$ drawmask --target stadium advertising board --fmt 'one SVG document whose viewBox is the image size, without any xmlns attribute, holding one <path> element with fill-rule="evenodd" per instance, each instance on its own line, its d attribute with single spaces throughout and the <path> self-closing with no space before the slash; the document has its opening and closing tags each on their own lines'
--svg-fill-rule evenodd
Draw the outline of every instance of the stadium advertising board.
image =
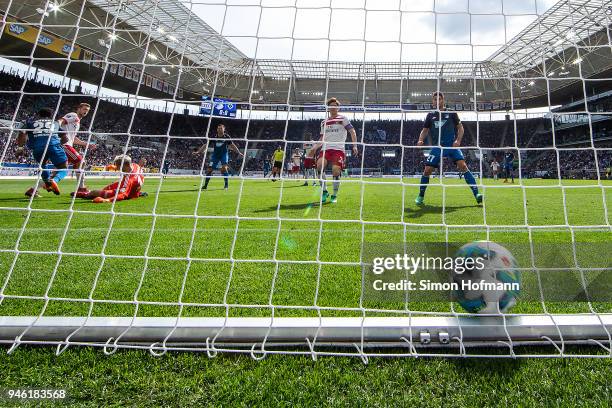
<svg viewBox="0 0 612 408">
<path fill-rule="evenodd" d="M 53 35 L 41 31 L 39 36 L 39 31 L 37 28 L 14 22 L 12 22 L 5 25 L 5 33 L 9 35 L 39 46 L 63 55 L 69 55 L 73 59 L 78 59 L 81 48 L 68 41 L 63 40 Z"/>
</svg>

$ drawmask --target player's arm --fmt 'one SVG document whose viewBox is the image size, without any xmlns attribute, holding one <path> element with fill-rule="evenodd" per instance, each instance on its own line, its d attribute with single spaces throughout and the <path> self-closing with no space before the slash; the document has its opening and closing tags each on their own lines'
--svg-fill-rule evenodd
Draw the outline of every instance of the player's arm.
<svg viewBox="0 0 612 408">
<path fill-rule="evenodd" d="M 236 153 L 241 157 L 244 157 L 244 155 L 233 141 L 229 143 L 229 146 L 230 150 L 234 151 Z"/>
<path fill-rule="evenodd" d="M 308 156 L 310 157 L 314 157 L 315 153 L 323 146 L 324 132 L 324 127 L 322 124 L 320 133 L 320 137 L 318 141 L 314 143 L 308 152 Z"/>
<path fill-rule="evenodd" d="M 198 155 L 202 154 L 205 150 L 207 145 L 207 143 L 204 143 L 202 146 L 195 151 L 194 150 L 193 155 Z"/>
<path fill-rule="evenodd" d="M 461 144 L 464 134 L 464 128 L 456 112 L 455 114 L 454 112 L 453 117 L 455 122 L 456 130 L 456 138 L 453 144 L 454 147 L 458 147 L 462 145 Z"/>
<path fill-rule="evenodd" d="M 355 128 L 351 126 L 350 129 L 348 129 L 352 142 L 353 145 L 352 150 L 354 156 L 357 156 L 359 152 L 357 146 L 357 137 Z"/>
<path fill-rule="evenodd" d="M 74 145 L 81 146 L 87 148 L 91 150 L 95 150 L 97 146 L 93 143 L 91 143 L 84 141 L 76 136 L 75 137 L 73 143 Z"/>
<path fill-rule="evenodd" d="M 433 115 L 429 114 L 426 117 L 423 128 L 420 133 L 419 136 L 417 143 L 417 146 L 423 146 L 424 144 L 425 139 L 429 134 L 431 126 L 432 116 Z"/>
<path fill-rule="evenodd" d="M 55 121 L 58 125 L 58 129 L 63 130 L 64 126 L 69 123 L 65 116 L 60 118 Z M 66 144 L 69 140 L 67 134 L 65 133 L 61 133 L 60 136 L 60 140 L 62 144 Z M 76 136 L 75 139 L 76 141 Z"/>
</svg>

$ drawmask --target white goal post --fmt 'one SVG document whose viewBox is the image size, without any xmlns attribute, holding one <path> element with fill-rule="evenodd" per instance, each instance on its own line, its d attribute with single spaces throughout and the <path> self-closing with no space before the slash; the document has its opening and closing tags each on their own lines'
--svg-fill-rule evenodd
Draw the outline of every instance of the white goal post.
<svg viewBox="0 0 612 408">
<path fill-rule="evenodd" d="M 10 353 L 24 345 L 54 346 L 57 355 L 72 346 L 97 346 L 109 355 L 121 349 L 145 349 L 157 356 L 173 351 L 247 354 L 258 360 L 272 354 L 360 357 L 366 363 L 371 357 L 569 357 L 612 358 L 612 299 L 591 301 L 589 272 L 610 280 L 612 259 L 605 266 L 584 266 L 575 235 L 594 231 L 612 235 L 610 220 L 612 185 L 606 178 L 606 165 L 612 166 L 612 149 L 601 125 L 612 118 L 609 103 L 595 113 L 590 105 L 610 97 L 591 90 L 609 84 L 612 71 L 612 9 L 606 0 L 533 0 L 520 6 L 510 1 L 408 1 L 260 0 L 255 2 L 224 0 L 73 0 L 64 2 L 0 0 L 1 19 L 0 44 L 0 76 L 12 82 L 0 91 L 0 183 L 42 179 L 39 163 L 22 163 L 14 145 L 22 122 L 47 103 L 58 117 L 78 97 L 93 101 L 89 120 L 109 127 L 80 129 L 86 159 L 102 152 L 159 155 L 149 175 L 151 212 L 139 212 L 115 202 L 106 207 L 82 210 L 74 196 L 66 206 L 45 208 L 33 198 L 20 202 L 0 201 L 0 220 L 22 218 L 22 222 L 0 227 L 14 242 L 0 248 L 0 341 Z M 405 236 L 435 229 L 448 243 L 455 228 L 483 234 L 488 242 L 501 229 L 510 236 L 521 226 L 529 239 L 526 270 L 535 273 L 538 312 L 480 315 L 464 312 L 452 301 L 447 311 L 401 309 L 379 309 L 366 305 L 366 226 L 403 228 L 404 248 L 414 245 Z M 362 155 L 347 158 L 354 166 L 341 183 L 357 190 L 357 212 L 324 217 L 321 191 L 307 221 L 283 213 L 283 196 L 290 193 L 288 176 L 280 176 L 278 199 L 270 215 L 242 215 L 237 211 L 202 215 L 207 157 L 213 149 L 216 119 L 244 121 L 244 134 L 232 135 L 243 150 L 282 146 L 286 163 L 292 149 L 316 140 L 290 134 L 291 121 L 320 124 L 330 110 L 325 101 L 332 96 L 343 100 L 342 113 L 361 126 L 357 143 Z M 415 198 L 405 192 L 419 187 L 425 148 L 453 148 L 435 140 L 424 147 L 416 142 L 426 112 L 439 110 L 430 103 L 434 91 L 445 93 L 449 111 L 458 113 L 470 134 L 462 146 L 480 188 L 490 194 L 512 188 L 520 192 L 520 203 L 510 203 L 525 221 L 492 224 L 486 203 L 478 213 L 482 220 L 454 226 L 447 218 L 463 207 L 451 205 L 448 195 L 465 186 L 453 166 L 432 177 L 431 187 L 441 189 L 440 222 L 406 221 L 405 209 Z M 566 230 L 571 270 L 585 295 L 579 312 L 551 309 L 539 279 L 550 269 L 536 264 L 533 234 Z M 323 267 L 360 267 L 358 307 L 317 304 Z M 314 303 L 283 306 L 274 302 L 276 280 L 283 265 L 314 268 Z M 234 305 L 228 298 L 236 268 L 249 260 L 272 275 L 268 301 Z M 221 283 L 222 300 L 208 303 L 183 301 L 188 274 L 195 263 L 228 267 L 228 278 Z M 117 259 L 140 264 L 132 299 L 98 299 L 94 294 L 106 263 Z M 150 264 L 160 261 L 181 262 L 177 301 L 140 299 Z M 64 258 L 101 258 L 86 294 L 53 296 Z M 359 261 L 327 261 L 321 254 L 326 227 L 355 223 L 360 235 Z M 237 239 L 250 223 L 269 222 L 274 234 L 270 259 L 242 259 L 235 253 Z M 316 223 L 312 260 L 279 258 L 280 248 L 295 245 L 280 236 L 284 223 Z M 364 214 L 366 188 L 395 188 L 401 196 L 401 213 L 395 221 L 369 220 Z M 593 183 L 571 187 L 590 191 L 602 216 L 586 226 L 569 213 L 566 180 L 585 178 Z M 141 254 L 106 254 L 112 234 L 128 229 L 119 219 L 147 219 Z M 167 227 L 172 219 L 179 230 L 189 220 L 187 254 L 150 255 L 158 223 Z M 549 224 L 530 225 L 528 204 L 531 192 L 554 190 L 562 199 L 561 215 Z M 54 248 L 21 247 L 33 220 L 56 215 L 66 216 Z M 166 179 L 189 179 L 193 214 L 161 214 L 158 209 L 170 196 L 161 188 Z M 217 227 L 231 243 L 227 255 L 216 258 L 193 256 L 203 223 L 232 222 Z M 89 216 L 101 242 L 98 253 L 64 251 L 73 220 Z M 17 265 L 23 255 L 58 258 L 52 267 L 39 271 L 34 261 L 31 271 L 49 277 L 37 294 L 12 293 L 14 285 L 28 286 Z M 486 155 L 501 156 L 510 151 L 515 155 L 517 184 L 485 184 L 492 167 Z M 240 204 L 249 193 L 248 183 L 261 182 L 265 171 L 244 159 L 231 179 Z M 563 157 L 580 151 L 592 157 L 592 168 L 563 168 Z M 564 131 L 579 123 L 586 125 L 586 134 L 577 147 L 569 147 Z M 120 316 L 94 314 L 94 307 L 102 304 L 133 309 Z M 533 163 L 550 164 L 552 184 L 530 185 L 527 180 L 547 173 Z M 79 304 L 63 316 L 46 314 L 54 303 Z M 392 136 L 379 129 L 366 129 L 368 122 L 399 123 Z M 154 316 L 138 314 L 148 306 L 168 308 L 174 315 Z M 39 305 L 37 314 L 19 314 L 21 302 Z M 105 169 L 98 164 L 83 175 L 92 179 Z M 203 158 L 190 150 L 195 143 L 205 146 Z M 232 307 L 254 312 L 252 316 L 230 314 Z M 185 311 L 193 307 L 206 313 L 194 318 Z M 196 166 L 180 167 L 197 156 Z M 492 126 L 493 117 L 502 118 L 504 124 Z M 305 179 L 322 183 L 321 174 Z M 224 173 L 212 177 L 221 186 Z M 538 139 L 547 137 L 551 143 L 538 145 Z M 549 128 L 529 120 L 551 123 Z"/>
</svg>

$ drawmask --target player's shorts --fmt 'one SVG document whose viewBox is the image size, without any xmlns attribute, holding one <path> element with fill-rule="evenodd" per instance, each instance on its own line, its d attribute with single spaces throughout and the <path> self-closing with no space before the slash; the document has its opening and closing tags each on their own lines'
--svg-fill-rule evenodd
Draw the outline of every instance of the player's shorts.
<svg viewBox="0 0 612 408">
<path fill-rule="evenodd" d="M 464 156 L 461 150 L 457 148 L 444 148 L 442 152 L 440 147 L 432 148 L 426 160 L 425 165 L 436 168 L 440 166 L 440 162 L 441 156 L 451 159 L 455 163 L 460 160 L 464 160 Z"/>
<path fill-rule="evenodd" d="M 101 190 L 103 190 L 102 197 L 107 199 L 116 197 L 117 191 L 118 187 L 119 189 L 119 182 L 115 182 L 111 184 L 106 186 Z M 140 189 L 139 187 L 136 191 L 132 192 L 132 194 L 127 198 L 129 199 L 136 198 L 140 196 Z"/>
<path fill-rule="evenodd" d="M 275 161 L 273 166 L 274 168 L 278 168 L 278 169 L 282 168 L 282 161 Z"/>
<path fill-rule="evenodd" d="M 305 159 L 304 157 L 303 165 L 305 169 L 314 169 L 316 166 L 316 162 L 314 158 L 310 158 L 306 157 Z"/>
<path fill-rule="evenodd" d="M 514 169 L 514 165 L 512 164 L 506 164 L 508 165 L 504 165 L 504 170 L 510 170 L 510 171 Z"/>
<path fill-rule="evenodd" d="M 75 166 L 79 165 L 82 162 L 83 158 L 74 147 L 66 144 L 63 147 L 63 148 L 65 152 L 69 163 Z"/>
<path fill-rule="evenodd" d="M 210 167 L 214 169 L 218 169 L 221 166 L 226 166 L 229 162 L 229 155 L 228 153 L 222 154 L 213 154 L 210 161 L 209 166 Z"/>
<path fill-rule="evenodd" d="M 43 166 L 47 160 L 51 161 L 56 167 L 67 162 L 67 157 L 62 145 L 58 144 L 54 145 L 49 145 L 45 153 L 45 147 L 33 150 L 33 155 L 35 160 Z"/>
<path fill-rule="evenodd" d="M 343 151 L 333 149 L 329 149 L 324 151 L 320 151 L 318 155 L 318 159 L 324 157 L 327 162 L 340 167 L 343 169 L 345 168 L 345 152 Z"/>
<path fill-rule="evenodd" d="M 300 165 L 293 164 L 292 167 L 292 172 L 294 173 L 298 173 L 300 170 Z"/>
</svg>

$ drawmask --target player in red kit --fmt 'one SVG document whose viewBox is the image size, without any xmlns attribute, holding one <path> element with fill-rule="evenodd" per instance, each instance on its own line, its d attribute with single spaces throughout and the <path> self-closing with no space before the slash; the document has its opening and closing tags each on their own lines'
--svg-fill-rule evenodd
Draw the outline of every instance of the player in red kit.
<svg viewBox="0 0 612 408">
<path fill-rule="evenodd" d="M 81 154 L 73 146 L 77 146 L 91 150 L 95 150 L 96 145 L 82 140 L 78 137 L 81 119 L 88 115 L 91 107 L 88 103 L 81 103 L 75 112 L 71 112 L 58 119 L 61 132 L 62 130 L 61 139 L 64 150 L 68 158 L 68 162 L 72 164 L 78 180 L 78 187 L 77 191 L 84 192 L 87 190 L 85 183 L 85 175 L 83 169 L 84 160 Z"/>
<path fill-rule="evenodd" d="M 93 199 L 93 203 L 108 203 L 114 201 L 119 201 L 137 198 L 142 195 L 141 190 L 144 181 L 144 177 L 141 168 L 138 164 L 133 163 L 130 157 L 126 155 L 119 155 L 114 159 L 114 164 L 118 169 L 120 168 L 122 173 L 120 180 L 105 187 L 101 190 L 97 190 L 84 192 L 77 192 L 75 197 L 85 199 Z"/>
</svg>

